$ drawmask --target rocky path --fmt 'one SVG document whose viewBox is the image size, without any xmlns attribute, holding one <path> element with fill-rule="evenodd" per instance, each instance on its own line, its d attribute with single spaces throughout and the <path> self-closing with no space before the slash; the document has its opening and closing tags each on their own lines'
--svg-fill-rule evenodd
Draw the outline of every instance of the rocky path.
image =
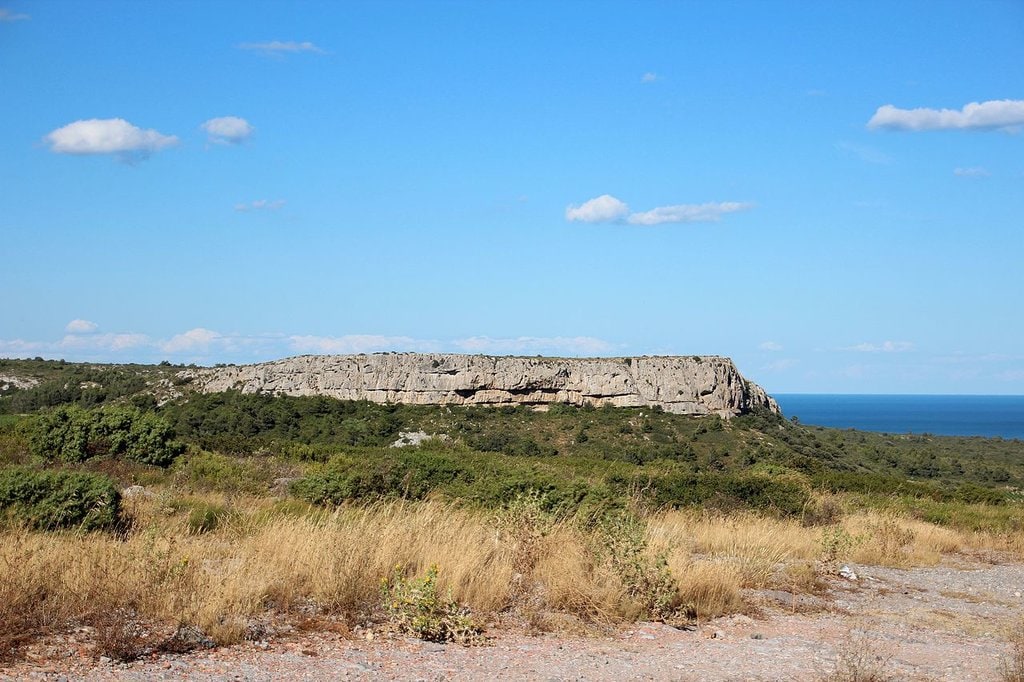
<svg viewBox="0 0 1024 682">
<path fill-rule="evenodd" d="M 327 632 L 304 633 L 283 639 L 124 664 L 97 661 L 73 648 L 52 657 L 27 661 L 0 673 L 0 679 L 73 680 L 493 680 L 818 680 L 840 667 L 876 668 L 895 680 L 999 680 L 999 661 L 1011 652 L 1005 635 L 1024 615 L 1024 565 L 961 559 L 938 567 L 908 570 L 873 568 L 858 570 L 858 581 L 833 580 L 827 597 L 794 596 L 774 590 L 753 594 L 755 616 L 729 616 L 686 631 L 655 623 L 638 624 L 599 638 L 528 634 L 509 629 L 498 631 L 490 646 L 469 648 L 428 643 L 406 638 L 375 640 Z"/>
</svg>

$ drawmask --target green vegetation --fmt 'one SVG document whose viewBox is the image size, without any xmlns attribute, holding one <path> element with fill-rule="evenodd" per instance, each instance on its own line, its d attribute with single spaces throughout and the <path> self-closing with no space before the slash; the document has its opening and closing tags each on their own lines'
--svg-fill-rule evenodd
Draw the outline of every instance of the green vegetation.
<svg viewBox="0 0 1024 682">
<path fill-rule="evenodd" d="M 522 493 L 541 493 L 549 510 L 593 516 L 639 503 L 650 509 L 693 507 L 755 510 L 781 516 L 817 519 L 816 495 L 832 493 L 850 495 L 865 506 L 902 508 L 921 518 L 968 527 L 1015 524 L 1013 513 L 966 511 L 980 505 L 993 510 L 1008 504 L 1016 510 L 1024 483 L 1024 442 L 996 439 L 877 434 L 803 426 L 764 411 L 730 420 L 667 414 L 658 409 L 552 406 L 548 409 L 388 405 L 314 397 L 195 393 L 172 366 L 89 365 L 37 360 L 0 360 L 0 371 L 23 380 L 0 393 L 0 465 L 19 466 L 34 462 L 106 473 L 125 483 L 170 481 L 186 490 L 264 495 L 269 489 L 320 505 L 388 499 L 421 499 L 439 496 L 489 508 L 505 505 Z M 437 435 L 414 447 L 390 448 L 405 431 Z"/>
<path fill-rule="evenodd" d="M 132 407 L 110 407 L 88 410 L 69 404 L 38 415 L 28 427 L 30 452 L 46 461 L 56 460 L 67 463 L 81 462 L 94 457 L 120 458 L 145 464 L 168 466 L 184 449 L 184 445 L 174 440 L 172 432 L 167 423 L 153 413 L 143 413 Z"/>
<path fill-rule="evenodd" d="M 270 612 L 273 618 L 332 618 L 396 630 L 434 641 L 481 643 L 481 624 L 511 613 L 538 631 L 645 619 L 677 623 L 742 611 L 745 587 L 820 591 L 821 574 L 847 562 L 896 566 L 933 565 L 948 553 L 981 549 L 1024 556 L 1024 442 L 995 439 L 886 435 L 803 426 L 765 411 L 728 420 L 667 414 L 658 409 L 551 406 L 547 409 L 388 405 L 313 397 L 196 393 L 173 366 L 95 366 L 33 360 L 0 363 L 0 502 L 0 562 L 12 576 L 0 582 L 0 661 L 43 634 L 87 623 L 96 629 L 96 652 L 126 660 L 156 650 L 155 633 L 186 625 L 217 644 L 238 643 Z M 117 489 L 134 484 L 146 486 L 123 503 Z"/>
<path fill-rule="evenodd" d="M 439 593 L 438 580 L 439 569 L 437 565 L 430 566 L 426 575 L 419 579 L 407 578 L 401 565 L 395 567 L 390 576 L 382 580 L 381 601 L 390 623 L 398 631 L 416 636 L 426 641 L 458 643 L 468 645 L 484 642 L 483 628 L 471 618 L 468 610 L 455 602 L 449 593 L 445 595 Z"/>
<path fill-rule="evenodd" d="M 37 470 L 14 467 L 0 470 L 0 519 L 8 523 L 25 524 L 33 528 L 51 530 L 70 528 L 85 530 L 105 529 L 114 527 L 120 519 L 120 496 L 112 481 L 105 476 L 78 472 Z"/>
</svg>

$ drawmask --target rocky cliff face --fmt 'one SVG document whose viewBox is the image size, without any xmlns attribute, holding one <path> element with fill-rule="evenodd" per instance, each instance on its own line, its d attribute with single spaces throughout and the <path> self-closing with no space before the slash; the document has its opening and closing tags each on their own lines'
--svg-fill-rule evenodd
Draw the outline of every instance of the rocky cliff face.
<svg viewBox="0 0 1024 682">
<path fill-rule="evenodd" d="M 191 377 L 198 390 L 209 393 L 235 389 L 247 393 L 267 393 L 293 395 L 322 395 L 340 399 L 419 404 L 496 405 L 524 404 L 538 406 L 555 403 L 632 406 L 660 406 L 667 412 L 698 415 L 715 413 L 727 417 L 759 408 L 780 411 L 776 403 L 762 388 L 742 377 L 730 359 L 716 356 L 650 356 L 626 358 L 587 358 L 583 359 L 442 354 L 382 353 L 366 355 L 302 356 L 259 364 L 187 370 L 181 374 Z"/>
</svg>

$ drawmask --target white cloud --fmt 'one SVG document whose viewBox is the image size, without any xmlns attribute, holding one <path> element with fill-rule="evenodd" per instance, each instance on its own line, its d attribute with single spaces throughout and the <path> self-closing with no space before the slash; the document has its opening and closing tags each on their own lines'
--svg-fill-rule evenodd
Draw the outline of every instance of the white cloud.
<svg viewBox="0 0 1024 682">
<path fill-rule="evenodd" d="M 32 341 L 21 339 L 0 339 L 0 357 L 25 357 L 40 356 L 81 361 L 132 362 L 154 362 L 165 359 L 189 362 L 259 361 L 299 354 L 352 354 L 385 351 L 412 352 L 453 352 L 495 354 L 584 356 L 607 355 L 616 349 L 611 343 L 591 337 L 535 337 L 495 338 L 480 336 L 443 341 L 400 336 L 360 334 L 334 336 L 266 334 L 248 335 L 228 333 L 197 327 L 166 338 L 157 338 L 138 333 L 95 333 L 95 329 L 84 333 L 85 327 L 76 327 L 83 332 L 69 333 L 54 341 Z"/>
<path fill-rule="evenodd" d="M 246 204 L 244 203 L 236 204 L 234 208 L 236 211 L 243 212 L 259 210 L 270 211 L 274 211 L 280 209 L 285 205 L 286 201 L 282 199 L 273 200 L 259 199 Z"/>
<path fill-rule="evenodd" d="M 635 225 L 656 225 L 666 223 L 717 222 L 725 214 L 751 208 L 753 204 L 737 202 L 712 202 L 701 204 L 683 204 L 659 207 L 643 212 L 630 213 L 628 205 L 615 197 L 605 194 L 585 202 L 579 206 L 571 205 L 566 209 L 565 218 L 570 222 L 603 223 L 625 222 Z"/>
<path fill-rule="evenodd" d="M 565 219 L 570 222 L 585 222 L 590 223 L 615 222 L 628 215 L 629 209 L 625 203 L 610 195 L 605 194 L 585 202 L 579 206 L 571 205 L 565 210 Z"/>
<path fill-rule="evenodd" d="M 647 72 L 642 75 L 641 80 L 642 83 L 651 83 L 659 80 L 659 76 L 652 72 Z"/>
<path fill-rule="evenodd" d="M 174 336 L 170 340 L 157 344 L 163 352 L 170 353 L 204 351 L 209 349 L 212 343 L 221 338 L 220 334 L 204 328 L 196 328 Z"/>
<path fill-rule="evenodd" d="M 77 155 L 100 154 L 116 154 L 126 161 L 143 158 L 155 152 L 178 143 L 178 137 L 171 135 L 165 135 L 155 130 L 143 130 L 120 118 L 79 120 L 52 131 L 44 139 L 49 145 L 52 152 Z"/>
<path fill-rule="evenodd" d="M 417 350 L 427 351 L 436 349 L 436 342 L 421 340 L 403 336 L 359 335 L 347 335 L 336 337 L 331 337 L 304 335 L 294 335 L 287 338 L 291 350 L 298 353 L 349 354 L 364 353 L 380 351 Z"/>
<path fill-rule="evenodd" d="M 321 54 L 325 53 L 325 51 L 311 42 L 307 41 L 300 42 L 294 41 L 276 41 L 272 41 L 255 43 L 243 43 L 237 46 L 239 49 L 260 51 L 266 53 L 284 53 L 309 52 Z"/>
<path fill-rule="evenodd" d="M 783 351 L 783 346 L 777 342 L 771 341 L 766 341 L 759 344 L 759 349 L 774 352 Z"/>
<path fill-rule="evenodd" d="M 895 352 L 904 352 L 914 350 L 915 346 L 912 342 L 902 341 L 891 341 L 887 340 L 879 344 L 871 343 L 862 343 L 841 349 L 846 351 L 867 352 L 873 353 L 882 352 L 888 353 Z"/>
<path fill-rule="evenodd" d="M 206 120 L 200 127 L 207 132 L 209 141 L 216 144 L 239 144 L 251 136 L 256 129 L 249 122 L 242 118 L 233 116 L 226 116 Z"/>
<path fill-rule="evenodd" d="M 462 351 L 471 353 L 494 354 L 526 354 L 549 353 L 577 355 L 598 355 L 610 353 L 614 348 L 611 344 L 603 340 L 591 337 L 534 337 L 494 338 L 483 336 L 477 336 L 454 341 L 454 345 Z"/>
<path fill-rule="evenodd" d="M 867 124 L 867 128 L 909 131 L 938 130 L 1001 130 L 1014 131 L 1024 125 L 1024 100 L 1007 100 L 968 103 L 961 110 L 949 109 L 933 109 L 927 108 L 901 109 L 889 104 L 879 107 Z"/>
<path fill-rule="evenodd" d="M 983 177 L 989 177 L 990 173 L 987 169 L 980 167 L 968 167 L 964 168 L 958 167 L 953 170 L 954 176 L 963 177 L 974 177 L 978 178 Z"/>
<path fill-rule="evenodd" d="M 30 15 L 22 13 L 15 13 L 6 8 L 0 8 L 0 23 L 21 21 L 30 19 Z"/>
<path fill-rule="evenodd" d="M 90 333 L 96 331 L 98 327 L 97 323 L 82 319 L 74 319 L 67 324 L 65 330 L 70 333 Z"/>
<path fill-rule="evenodd" d="M 686 204 L 658 207 L 644 212 L 634 213 L 629 216 L 628 223 L 636 225 L 654 225 L 666 223 L 715 222 L 720 220 L 723 215 L 734 212 L 749 209 L 752 205 L 748 203 L 734 202 L 715 202 L 700 204 Z"/>
<path fill-rule="evenodd" d="M 96 352 L 116 352 L 141 348 L 150 344 L 151 340 L 147 335 L 135 333 L 110 333 L 108 334 L 90 334 L 86 335 L 68 334 L 57 344 L 57 349 Z"/>
</svg>

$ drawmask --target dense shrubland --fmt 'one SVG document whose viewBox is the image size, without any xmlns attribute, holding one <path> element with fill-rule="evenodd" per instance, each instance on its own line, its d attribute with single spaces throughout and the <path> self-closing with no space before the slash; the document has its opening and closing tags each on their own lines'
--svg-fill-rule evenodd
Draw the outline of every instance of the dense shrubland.
<svg viewBox="0 0 1024 682">
<path fill-rule="evenodd" d="M 415 632 L 477 641 L 475 613 L 523 618 L 538 629 L 612 623 L 643 617 L 678 622 L 743 609 L 742 589 L 772 585 L 818 591 L 821 575 L 840 561 L 910 565 L 936 562 L 942 553 L 977 546 L 1021 553 L 1024 442 L 994 439 L 885 435 L 801 426 L 766 412 L 726 420 L 672 415 L 650 408 L 492 408 L 386 405 L 323 398 L 190 393 L 171 367 L 95 366 L 39 361 L 0 361 L 0 373 L 34 376 L 39 384 L 0 392 L 0 562 L 18 573 L 0 587 L 0 658 L 27 636 L 58 624 L 93 623 L 98 632 L 121 631 L 97 614 L 118 613 L 138 631 L 159 632 L 158 623 L 194 624 L 219 643 L 242 639 L 260 613 L 313 612 L 324 618 L 378 622 Z M 410 431 L 433 436 L 414 446 L 390 447 Z M 145 487 L 124 498 L 117 492 L 129 484 Z M 135 652 L 163 644 L 139 641 Z"/>
</svg>

